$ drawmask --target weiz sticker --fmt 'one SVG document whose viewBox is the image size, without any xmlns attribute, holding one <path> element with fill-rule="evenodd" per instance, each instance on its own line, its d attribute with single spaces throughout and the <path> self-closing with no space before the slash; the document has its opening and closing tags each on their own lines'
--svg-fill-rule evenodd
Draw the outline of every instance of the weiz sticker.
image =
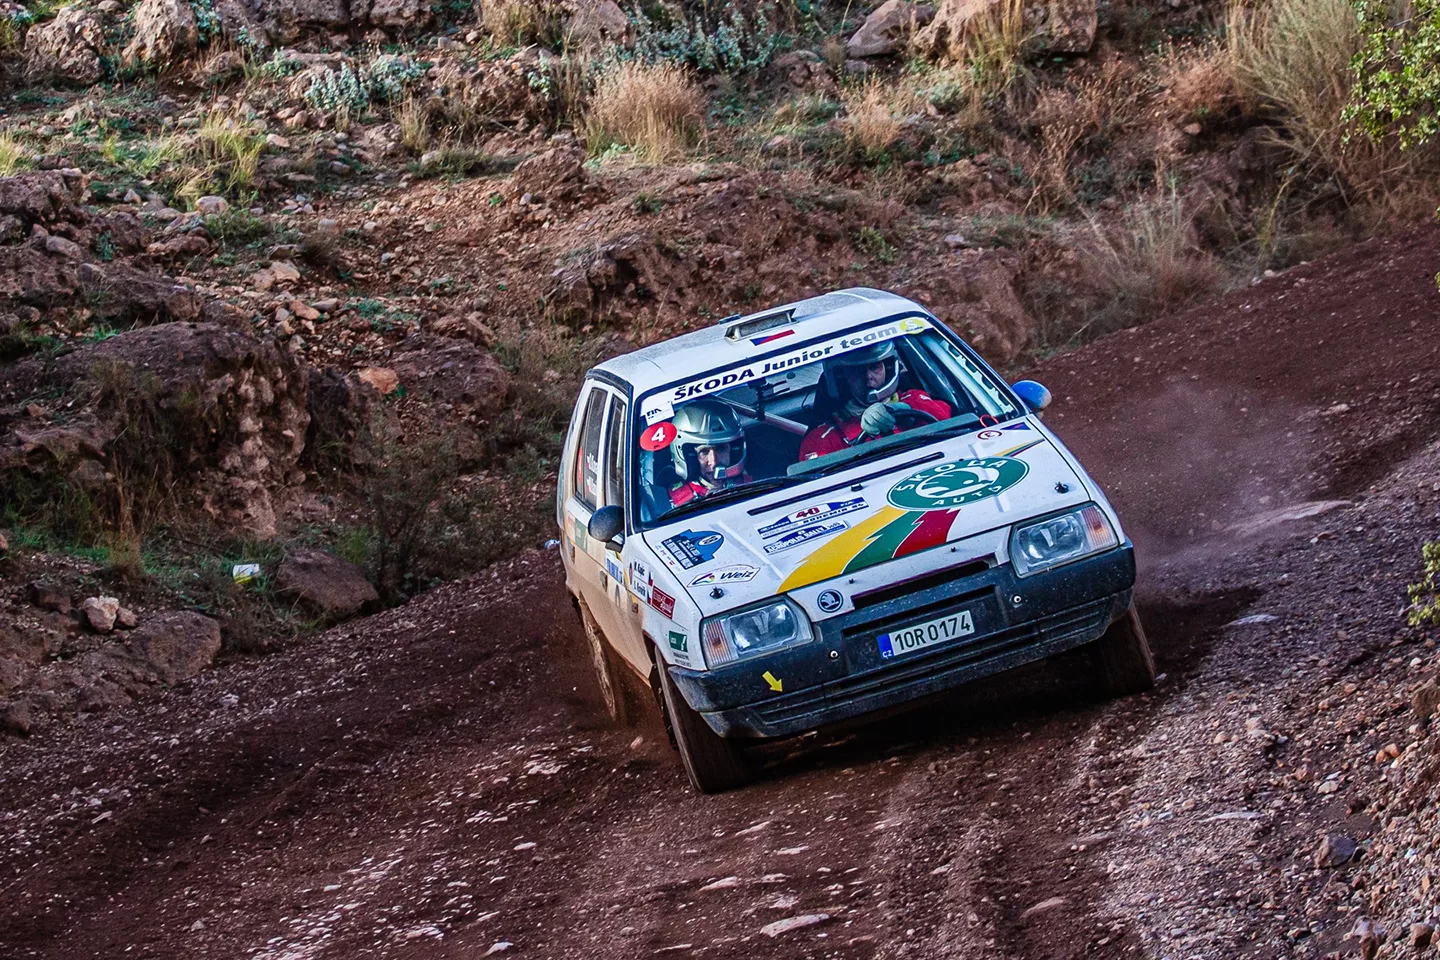
<svg viewBox="0 0 1440 960">
<path fill-rule="evenodd" d="M 689 569 L 711 561 L 724 540 L 723 535 L 711 530 L 692 531 L 687 529 L 680 534 L 668 538 L 661 543 L 683 568 Z"/>
<path fill-rule="evenodd" d="M 1029 466 L 1023 461 L 1008 456 L 964 459 L 944 463 L 913 474 L 895 484 L 890 490 L 887 498 L 890 504 L 908 510 L 944 510 L 996 496 L 1020 482 L 1028 474 Z"/>
<path fill-rule="evenodd" d="M 758 568 L 745 564 L 735 564 L 715 569 L 703 574 L 690 581 L 690 586 L 702 586 L 718 584 L 746 582 L 754 578 L 759 573 Z"/>
<path fill-rule="evenodd" d="M 798 527 L 823 522 L 853 511 L 866 508 L 867 504 L 863 496 L 842 501 L 832 501 L 803 508 L 758 529 L 758 534 L 763 538 L 786 533 Z"/>
<path fill-rule="evenodd" d="M 844 520 L 835 520 L 803 527 L 785 534 L 764 546 L 765 553 L 773 554 L 784 551 L 816 539 L 834 534 L 846 529 L 848 525 Z"/>
</svg>

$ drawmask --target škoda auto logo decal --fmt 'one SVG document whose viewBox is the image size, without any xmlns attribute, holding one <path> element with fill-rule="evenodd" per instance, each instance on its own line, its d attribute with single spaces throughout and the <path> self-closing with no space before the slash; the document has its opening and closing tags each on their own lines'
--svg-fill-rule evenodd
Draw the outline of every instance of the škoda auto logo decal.
<svg viewBox="0 0 1440 960">
<path fill-rule="evenodd" d="M 1027 475 L 1029 468 L 1024 461 L 1007 457 L 990 457 L 959 460 L 941 464 L 910 476 L 892 486 L 887 499 L 892 505 L 909 510 L 946 510 L 998 495 L 1018 483 Z"/>
</svg>

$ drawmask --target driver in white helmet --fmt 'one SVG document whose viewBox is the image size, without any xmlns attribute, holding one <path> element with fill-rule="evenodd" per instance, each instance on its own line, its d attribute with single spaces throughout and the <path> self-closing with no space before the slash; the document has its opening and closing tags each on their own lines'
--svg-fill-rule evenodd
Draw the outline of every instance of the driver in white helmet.
<svg viewBox="0 0 1440 960">
<path fill-rule="evenodd" d="M 811 428 L 801 442 L 799 456 L 802 461 L 845 449 L 857 443 L 900 432 L 903 428 L 896 418 L 918 420 L 904 415 L 916 411 L 942 421 L 951 417 L 950 405 L 916 389 L 898 392 L 899 374 L 898 354 L 893 343 L 886 342 L 855 350 L 827 360 L 818 388 L 817 408 L 825 417 L 825 421 Z"/>
<path fill-rule="evenodd" d="M 670 446 L 676 475 L 680 482 L 668 490 L 672 506 L 679 506 L 725 488 L 750 482 L 752 478 L 745 471 L 746 447 L 744 433 L 735 410 L 727 405 L 714 400 L 696 400 L 676 410 L 672 421 L 678 434 Z"/>
</svg>

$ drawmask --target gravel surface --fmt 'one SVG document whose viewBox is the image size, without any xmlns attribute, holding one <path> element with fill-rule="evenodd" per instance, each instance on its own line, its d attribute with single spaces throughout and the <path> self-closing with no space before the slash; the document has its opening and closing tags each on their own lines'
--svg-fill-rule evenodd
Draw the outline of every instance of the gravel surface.
<svg viewBox="0 0 1440 960">
<path fill-rule="evenodd" d="M 1049 420 L 1110 491 L 1142 554 L 1141 610 L 1164 677 L 1151 695 L 1097 703 L 1062 664 L 975 686 L 949 703 L 870 726 L 764 747 L 760 781 L 740 793 L 692 797 L 658 725 L 622 730 L 603 725 L 555 555 L 533 552 L 277 655 L 223 665 L 152 700 L 0 742 L 0 957 L 528 957 L 1186 957 L 1434 956 L 1440 742 L 1415 710 L 1440 667 L 1434 634 L 1404 626 L 1405 584 L 1418 579 L 1420 544 L 1440 534 L 1440 338 L 1435 332 L 1440 231 L 1427 229 L 1371 243 L 1049 362 L 1035 372 L 1058 397 Z"/>
</svg>

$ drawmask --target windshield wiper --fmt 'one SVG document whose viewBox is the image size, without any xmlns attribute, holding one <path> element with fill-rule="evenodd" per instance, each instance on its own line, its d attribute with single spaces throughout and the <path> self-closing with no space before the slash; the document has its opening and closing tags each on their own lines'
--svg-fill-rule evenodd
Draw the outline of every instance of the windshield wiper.
<svg viewBox="0 0 1440 960">
<path fill-rule="evenodd" d="M 823 464 L 818 464 L 810 470 L 798 470 L 790 474 L 791 477 L 829 474 L 864 462 L 888 456 L 913 447 L 971 432 L 980 424 L 980 419 L 972 414 L 907 431 L 901 434 L 852 446 L 845 451 L 827 455 L 836 458 Z M 806 465 L 807 460 L 796 466 Z"/>
<path fill-rule="evenodd" d="M 724 503 L 748 498 L 754 495 L 801 482 L 807 478 L 788 476 L 778 476 L 758 480 L 739 486 L 726 488 L 675 507 L 658 517 L 657 521 L 668 521 L 685 514 L 712 507 Z"/>
</svg>

